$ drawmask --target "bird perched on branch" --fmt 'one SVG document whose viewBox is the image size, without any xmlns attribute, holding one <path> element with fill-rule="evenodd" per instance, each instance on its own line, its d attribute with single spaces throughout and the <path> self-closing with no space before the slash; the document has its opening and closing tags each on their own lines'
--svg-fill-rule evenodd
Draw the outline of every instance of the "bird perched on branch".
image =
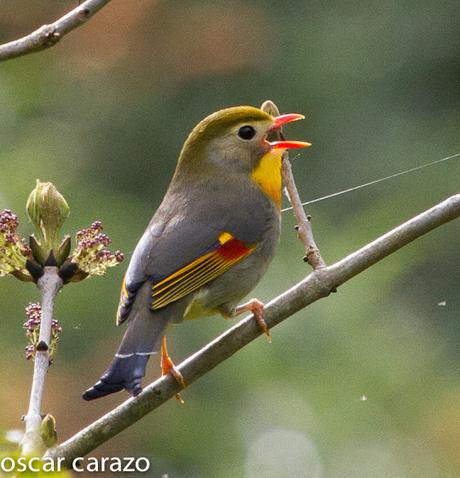
<svg viewBox="0 0 460 478">
<path fill-rule="evenodd" d="M 281 173 L 281 156 L 286 149 L 308 147 L 309 143 L 294 141 L 271 141 L 267 138 L 286 124 L 304 118 L 298 114 L 288 114 L 274 117 L 258 108 L 241 106 L 221 110 L 202 120 L 193 130 L 183 146 L 175 172 L 166 194 L 135 249 L 123 281 L 117 315 L 117 324 L 127 322 L 127 329 L 113 361 L 97 383 L 83 394 L 84 399 L 90 400 L 125 389 L 135 397 L 142 391 L 141 383 L 149 357 L 161 350 L 161 365 L 163 374 L 171 373 L 185 388 L 186 383 L 168 355 L 165 333 L 169 324 L 218 313 L 229 318 L 249 310 L 266 335 L 270 337 L 268 329 L 263 318 L 263 304 L 255 298 L 240 306 L 240 301 L 254 288 L 266 270 L 273 257 L 280 233 L 282 180 Z"/>
</svg>

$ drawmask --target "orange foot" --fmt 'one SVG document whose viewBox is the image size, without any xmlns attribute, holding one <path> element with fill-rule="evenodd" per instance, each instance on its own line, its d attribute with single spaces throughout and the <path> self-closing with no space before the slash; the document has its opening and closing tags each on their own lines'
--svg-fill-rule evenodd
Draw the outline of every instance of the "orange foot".
<svg viewBox="0 0 460 478">
<path fill-rule="evenodd" d="M 161 368 L 162 376 L 166 375 L 170 373 L 183 388 L 188 387 L 182 375 L 176 368 L 174 363 L 168 353 L 166 336 L 163 336 L 161 347 Z M 183 404 L 185 403 L 180 394 L 179 393 L 174 397 Z"/>
<path fill-rule="evenodd" d="M 238 315 L 245 312 L 251 312 L 257 324 L 266 336 L 268 342 L 271 343 L 272 341 L 271 335 L 267 325 L 264 319 L 264 311 L 263 313 L 264 305 L 262 302 L 254 298 L 243 304 L 236 307 L 234 315 Z"/>
</svg>

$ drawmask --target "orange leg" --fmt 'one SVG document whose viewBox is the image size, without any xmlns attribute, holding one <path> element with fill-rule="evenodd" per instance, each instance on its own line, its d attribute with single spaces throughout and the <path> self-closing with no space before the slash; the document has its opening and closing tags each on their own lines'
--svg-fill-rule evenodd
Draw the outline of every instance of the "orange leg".
<svg viewBox="0 0 460 478">
<path fill-rule="evenodd" d="M 163 336 L 161 347 L 161 366 L 162 376 L 166 375 L 170 373 L 183 388 L 188 387 L 182 375 L 176 368 L 174 363 L 168 353 L 166 336 Z M 180 394 L 176 394 L 176 399 L 180 401 L 183 405 L 185 403 Z"/>
<path fill-rule="evenodd" d="M 271 335 L 267 325 L 264 319 L 264 314 L 263 310 L 265 305 L 259 300 L 254 298 L 243 304 L 236 307 L 234 315 L 238 315 L 246 312 L 250 312 L 252 313 L 257 324 L 266 336 L 269 343 L 273 342 L 272 341 Z"/>
</svg>

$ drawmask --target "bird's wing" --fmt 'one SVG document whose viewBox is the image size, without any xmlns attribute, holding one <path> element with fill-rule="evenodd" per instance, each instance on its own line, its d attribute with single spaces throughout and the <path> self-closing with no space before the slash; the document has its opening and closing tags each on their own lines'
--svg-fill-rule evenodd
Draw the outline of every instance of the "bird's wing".
<svg viewBox="0 0 460 478">
<path fill-rule="evenodd" d="M 151 301 L 150 306 L 152 310 L 158 310 L 182 298 L 216 278 L 242 259 L 250 254 L 255 248 L 258 242 L 243 242 L 230 232 L 225 230 L 218 232 L 214 228 L 204 225 L 199 226 L 195 223 L 193 230 L 193 235 L 188 235 L 186 230 L 180 227 L 164 231 L 156 237 L 151 235 L 151 231 L 147 230 L 136 248 L 122 284 L 120 299 L 117 315 L 117 324 L 124 322 L 128 317 L 137 294 L 142 285 L 148 280 L 152 283 Z"/>
<path fill-rule="evenodd" d="M 188 193 L 186 202 L 183 195 L 175 196 L 171 194 L 164 200 L 137 246 L 131 259 L 122 287 L 116 322 L 120 323 L 128 318 L 133 303 L 140 288 L 145 281 L 152 281 L 152 294 L 151 309 L 157 310 L 191 293 L 222 274 L 236 263 L 251 253 L 263 237 L 272 215 L 264 213 L 268 201 L 257 188 L 246 190 L 243 196 L 240 191 L 227 187 L 221 191 L 203 195 L 200 188 L 195 186 Z"/>
</svg>

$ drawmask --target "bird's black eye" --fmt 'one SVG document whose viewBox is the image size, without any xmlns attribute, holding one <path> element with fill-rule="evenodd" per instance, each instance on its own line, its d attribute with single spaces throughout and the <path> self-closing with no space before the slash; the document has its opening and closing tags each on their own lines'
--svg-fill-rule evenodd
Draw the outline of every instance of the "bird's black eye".
<svg viewBox="0 0 460 478">
<path fill-rule="evenodd" d="M 254 137 L 256 133 L 255 129 L 251 126 L 250 125 L 246 125 L 241 127 L 238 131 L 238 136 L 243 139 L 245 140 L 249 140 L 253 138 Z"/>
</svg>

